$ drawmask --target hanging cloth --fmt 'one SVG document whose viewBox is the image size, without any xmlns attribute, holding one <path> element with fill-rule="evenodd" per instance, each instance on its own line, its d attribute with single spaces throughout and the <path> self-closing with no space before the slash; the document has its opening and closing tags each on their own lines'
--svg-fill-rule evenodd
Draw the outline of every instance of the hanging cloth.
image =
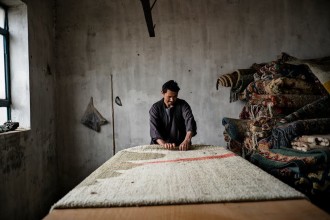
<svg viewBox="0 0 330 220">
<path fill-rule="evenodd" d="M 99 112 L 94 106 L 93 103 L 93 96 L 92 98 L 91 96 L 90 101 L 84 114 L 82 118 L 81 119 L 81 123 L 90 128 L 98 132 L 100 131 L 100 126 L 107 123 L 107 121 Z"/>
</svg>

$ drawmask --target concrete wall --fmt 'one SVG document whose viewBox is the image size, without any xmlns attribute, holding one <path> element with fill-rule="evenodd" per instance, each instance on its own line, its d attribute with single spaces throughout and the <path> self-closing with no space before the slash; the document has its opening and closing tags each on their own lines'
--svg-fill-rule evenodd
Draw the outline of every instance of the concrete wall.
<svg viewBox="0 0 330 220">
<path fill-rule="evenodd" d="M 221 122 L 222 116 L 238 117 L 243 103 L 229 103 L 229 89 L 222 88 L 218 92 L 215 87 L 216 80 L 220 74 L 229 72 L 239 68 L 246 68 L 255 62 L 265 62 L 274 60 L 282 51 L 301 58 L 313 58 L 330 55 L 330 2 L 326 0 L 277 0 L 167 0 L 157 1 L 152 12 L 156 29 L 156 38 L 149 38 L 140 0 L 103 0 L 93 1 L 57 0 L 56 46 L 57 88 L 57 122 L 60 181 L 64 191 L 70 189 L 106 160 L 112 156 L 112 123 L 115 127 L 116 152 L 128 147 L 150 143 L 148 110 L 153 103 L 161 98 L 160 90 L 163 83 L 170 79 L 176 80 L 181 88 L 179 96 L 189 102 L 198 124 L 198 133 L 192 143 L 224 145 Z M 80 120 L 92 95 L 96 109 L 111 123 L 102 126 L 100 134 L 83 126 Z M 115 120 L 111 119 L 111 87 L 110 74 L 113 75 L 113 95 L 121 98 L 123 106 L 114 105 Z"/>
<path fill-rule="evenodd" d="M 54 1 L 34 0 L 28 0 L 27 6 L 12 6 L 11 10 L 23 19 L 20 21 L 16 19 L 16 24 L 22 25 L 19 30 L 14 31 L 11 34 L 12 43 L 19 41 L 23 44 L 21 53 L 29 59 L 28 67 L 22 68 L 14 65 L 26 65 L 24 60 L 21 62 L 12 62 L 13 68 L 17 70 L 16 73 L 21 73 L 29 75 L 30 85 L 30 101 L 29 99 L 31 114 L 27 117 L 31 120 L 25 124 L 31 124 L 31 129 L 23 132 L 4 133 L 0 135 L 0 219 L 40 219 L 49 211 L 50 207 L 58 198 L 58 190 L 57 165 L 55 144 L 56 138 L 55 120 L 56 116 L 55 111 L 55 79 L 54 50 L 54 24 L 53 20 L 54 5 Z M 28 31 L 29 36 L 25 43 L 21 36 L 15 35 Z M 23 76 L 15 75 L 12 80 L 24 80 Z M 20 89 L 23 98 L 25 95 L 26 86 Z M 17 2 L 22 5 L 22 1 L 3 1 L 10 3 Z M 12 102 L 21 103 L 21 101 L 16 99 Z M 28 46 L 29 51 L 25 50 Z M 12 55 L 18 54 L 13 52 Z"/>
</svg>

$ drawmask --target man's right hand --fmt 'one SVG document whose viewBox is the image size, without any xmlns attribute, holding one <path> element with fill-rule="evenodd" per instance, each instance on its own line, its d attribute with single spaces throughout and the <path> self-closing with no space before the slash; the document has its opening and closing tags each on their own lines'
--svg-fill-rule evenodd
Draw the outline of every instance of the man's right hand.
<svg viewBox="0 0 330 220">
<path fill-rule="evenodd" d="M 175 148 L 175 144 L 173 143 L 166 143 L 163 145 L 166 149 L 170 150 L 174 150 Z"/>
<path fill-rule="evenodd" d="M 174 150 L 175 148 L 175 143 L 167 143 L 163 140 L 161 139 L 157 139 L 157 143 L 162 146 L 169 150 Z"/>
</svg>

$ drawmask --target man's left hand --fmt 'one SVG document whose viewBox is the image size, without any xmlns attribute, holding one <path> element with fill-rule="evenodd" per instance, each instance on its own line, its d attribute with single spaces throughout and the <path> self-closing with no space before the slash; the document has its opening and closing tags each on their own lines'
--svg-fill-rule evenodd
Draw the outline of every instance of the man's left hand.
<svg viewBox="0 0 330 220">
<path fill-rule="evenodd" d="M 179 149 L 181 151 L 187 151 L 189 148 L 191 142 L 189 140 L 185 140 L 180 144 Z"/>
</svg>

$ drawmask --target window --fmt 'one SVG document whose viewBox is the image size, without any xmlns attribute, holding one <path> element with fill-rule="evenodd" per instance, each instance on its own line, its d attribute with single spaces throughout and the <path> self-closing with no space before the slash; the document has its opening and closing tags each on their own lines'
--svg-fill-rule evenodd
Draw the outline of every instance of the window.
<svg viewBox="0 0 330 220">
<path fill-rule="evenodd" d="M 28 20 L 27 5 L 20 0 L 0 0 L 0 125 L 9 120 L 15 122 L 19 122 L 20 128 L 25 129 L 30 129 L 30 96 L 29 73 L 29 61 L 28 38 Z"/>
<path fill-rule="evenodd" d="M 6 7 L 0 5 L 0 124 L 2 124 L 7 121 L 12 119 L 11 118 L 11 107 L 10 109 L 11 101 L 10 85 L 9 64 L 9 41 L 8 20 L 8 16 Z"/>
</svg>

